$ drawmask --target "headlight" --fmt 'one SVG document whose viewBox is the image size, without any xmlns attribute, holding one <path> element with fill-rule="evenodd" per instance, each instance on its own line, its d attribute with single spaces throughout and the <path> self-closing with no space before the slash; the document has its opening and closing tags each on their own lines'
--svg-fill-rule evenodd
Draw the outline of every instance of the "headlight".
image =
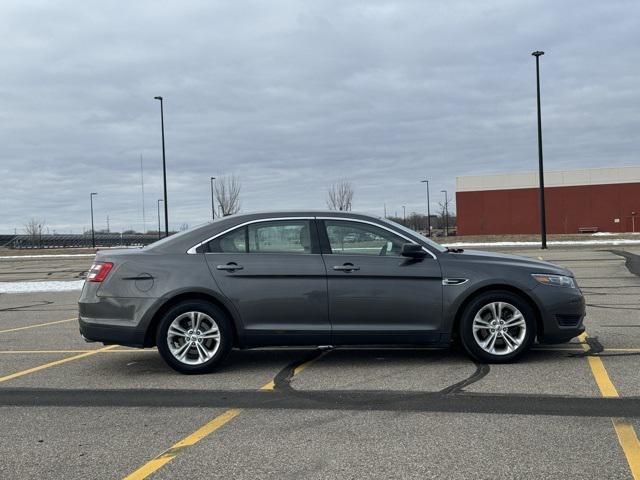
<svg viewBox="0 0 640 480">
<path fill-rule="evenodd" d="M 576 288 L 575 282 L 573 278 L 568 276 L 548 274 L 532 274 L 532 277 L 541 284 L 548 285 L 563 287 Z"/>
</svg>

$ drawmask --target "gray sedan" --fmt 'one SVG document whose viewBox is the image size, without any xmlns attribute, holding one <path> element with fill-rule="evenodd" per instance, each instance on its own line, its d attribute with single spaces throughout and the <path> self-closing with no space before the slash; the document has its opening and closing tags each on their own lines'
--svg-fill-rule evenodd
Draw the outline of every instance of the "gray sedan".
<svg viewBox="0 0 640 480">
<path fill-rule="evenodd" d="M 79 303 L 80 333 L 89 341 L 140 347 L 157 347 L 164 360 L 175 370 L 188 374 L 212 371 L 233 348 L 311 345 L 425 345 L 445 347 L 458 340 L 471 357 L 481 362 L 510 362 L 521 356 L 534 342 L 563 343 L 583 332 L 584 299 L 571 272 L 550 263 L 509 255 L 448 249 L 415 232 L 385 219 L 343 212 L 280 212 L 230 216 L 169 237 L 139 250 L 100 251 L 88 274 Z"/>
</svg>

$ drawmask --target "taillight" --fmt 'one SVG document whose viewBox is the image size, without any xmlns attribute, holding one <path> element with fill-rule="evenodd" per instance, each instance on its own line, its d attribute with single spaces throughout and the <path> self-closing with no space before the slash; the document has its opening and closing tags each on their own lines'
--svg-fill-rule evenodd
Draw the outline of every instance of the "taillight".
<svg viewBox="0 0 640 480">
<path fill-rule="evenodd" d="M 113 263 L 109 262 L 95 262 L 91 267 L 88 272 L 87 279 L 88 282 L 103 282 L 112 268 L 113 268 Z"/>
</svg>

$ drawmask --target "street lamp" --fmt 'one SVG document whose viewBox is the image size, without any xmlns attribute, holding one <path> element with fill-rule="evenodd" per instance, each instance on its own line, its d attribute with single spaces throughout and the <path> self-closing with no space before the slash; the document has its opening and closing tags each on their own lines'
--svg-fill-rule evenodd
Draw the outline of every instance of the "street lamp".
<svg viewBox="0 0 640 480">
<path fill-rule="evenodd" d="M 160 240 L 161 236 L 161 230 L 160 203 L 164 201 L 162 199 L 158 199 L 157 201 L 158 219 L 158 237 Z"/>
<path fill-rule="evenodd" d="M 164 198 L 165 229 L 166 236 L 170 235 L 169 234 L 168 227 L 168 214 L 167 191 L 166 166 L 165 145 L 164 123 L 163 106 L 163 96 L 155 96 L 154 99 L 159 100 L 161 107 L 161 121 L 162 143 L 163 167 Z"/>
<path fill-rule="evenodd" d="M 215 213 L 214 194 L 214 180 L 217 178 L 215 177 L 210 177 L 211 187 L 211 197 L 212 215 L 212 219 L 215 220 Z"/>
<path fill-rule="evenodd" d="M 427 201 L 427 213 L 428 225 L 427 236 L 431 237 L 431 222 L 430 209 L 429 188 L 429 181 L 425 179 L 420 182 L 422 183 L 426 183 Z"/>
<path fill-rule="evenodd" d="M 403 205 L 402 207 L 403 209 L 403 222 L 406 227 L 406 206 Z"/>
<path fill-rule="evenodd" d="M 546 214 L 545 207 L 544 184 L 543 161 L 542 139 L 541 118 L 540 84 L 539 71 L 539 57 L 545 53 L 542 51 L 536 51 L 531 53 L 536 59 L 536 73 L 537 95 L 537 115 L 538 137 L 539 167 L 539 188 L 540 210 L 541 232 L 541 249 L 547 249 L 546 230 Z"/>
<path fill-rule="evenodd" d="M 92 248 L 95 249 L 95 235 L 94 224 L 93 203 L 93 196 L 99 194 L 95 192 L 91 192 L 93 193 L 90 193 L 91 216 L 91 223 L 92 243 Z"/>
<path fill-rule="evenodd" d="M 446 190 L 441 190 L 441 192 L 445 194 L 445 202 L 444 206 L 445 210 L 445 236 L 448 237 L 448 223 L 449 219 L 448 214 L 448 194 Z"/>
</svg>

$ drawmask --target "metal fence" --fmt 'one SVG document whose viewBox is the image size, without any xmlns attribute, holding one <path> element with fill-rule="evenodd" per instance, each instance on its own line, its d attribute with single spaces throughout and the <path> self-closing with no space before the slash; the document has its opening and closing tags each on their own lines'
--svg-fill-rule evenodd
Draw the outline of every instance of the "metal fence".
<svg viewBox="0 0 640 480">
<path fill-rule="evenodd" d="M 91 234 L 43 234 L 41 235 L 0 235 L 0 247 L 15 249 L 48 248 L 92 248 L 92 239 Z M 154 242 L 158 240 L 158 236 L 153 234 L 131 234 L 109 233 L 95 233 L 95 240 L 96 247 L 120 247 L 143 246 Z"/>
</svg>

